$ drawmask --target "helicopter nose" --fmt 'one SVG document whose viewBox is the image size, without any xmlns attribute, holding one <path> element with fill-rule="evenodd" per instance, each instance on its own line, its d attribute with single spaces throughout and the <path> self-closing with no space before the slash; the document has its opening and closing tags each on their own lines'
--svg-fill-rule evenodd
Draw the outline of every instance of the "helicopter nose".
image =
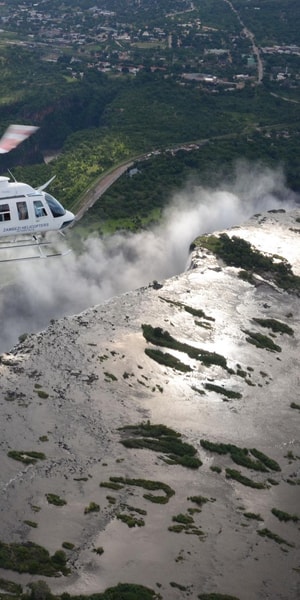
<svg viewBox="0 0 300 600">
<path fill-rule="evenodd" d="M 68 211 L 66 211 L 65 216 L 64 214 L 65 219 L 60 228 L 60 229 L 64 229 L 68 227 L 74 222 L 75 216 L 72 212 Z"/>
</svg>

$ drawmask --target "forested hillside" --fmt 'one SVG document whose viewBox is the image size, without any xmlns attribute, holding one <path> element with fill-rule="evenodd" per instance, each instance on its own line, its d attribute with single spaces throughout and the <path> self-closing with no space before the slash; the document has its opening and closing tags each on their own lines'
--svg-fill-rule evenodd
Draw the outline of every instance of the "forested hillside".
<svg viewBox="0 0 300 600">
<path fill-rule="evenodd" d="M 135 177 L 123 177 L 101 198 L 101 206 L 96 205 L 89 217 L 89 221 L 97 219 L 99 231 L 113 225 L 137 228 L 157 218 L 172 192 L 192 178 L 208 185 L 215 184 L 217 177 L 230 177 L 237 159 L 245 158 L 284 169 L 289 186 L 297 192 L 300 188 L 299 163 L 300 96 L 299 91 L 299 51 L 293 33 L 300 15 L 292 0 L 275 3 L 273 15 L 270 2 L 266 0 L 257 8 L 254 2 L 235 2 L 233 6 L 222 0 L 168 3 L 141 3 L 103 2 L 96 8 L 87 0 L 80 2 L 71 19 L 67 1 L 62 5 L 46 2 L 34 10 L 29 2 L 3 4 L 1 17 L 3 29 L 0 47 L 1 74 L 0 93 L 0 129 L 2 133 L 11 122 L 32 123 L 40 127 L 35 135 L 11 154 L 1 156 L 0 170 L 3 175 L 11 168 L 15 176 L 36 185 L 56 175 L 50 190 L 67 206 L 77 211 L 88 187 L 109 169 L 128 159 L 135 160 L 138 173 Z M 257 43 L 272 45 L 261 49 Z"/>
</svg>

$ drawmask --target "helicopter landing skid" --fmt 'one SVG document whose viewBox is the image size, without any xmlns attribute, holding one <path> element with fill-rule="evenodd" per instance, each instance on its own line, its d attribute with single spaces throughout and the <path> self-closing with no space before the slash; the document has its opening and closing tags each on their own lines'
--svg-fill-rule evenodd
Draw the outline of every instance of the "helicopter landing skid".
<svg viewBox="0 0 300 600">
<path fill-rule="evenodd" d="M 8 241 L 4 242 L 0 242 L 0 263 L 4 263 L 29 260 L 38 259 L 45 259 L 53 257 L 65 256 L 73 250 L 69 249 L 64 251 L 55 251 L 47 253 L 43 251 L 43 246 L 54 246 L 53 242 L 47 241 L 42 241 L 34 236 L 28 240 L 20 243 L 16 240 Z M 9 250 L 28 248 L 34 248 L 38 249 L 39 253 L 28 256 L 21 256 L 2 259 L 1 254 L 1 250 Z"/>
</svg>

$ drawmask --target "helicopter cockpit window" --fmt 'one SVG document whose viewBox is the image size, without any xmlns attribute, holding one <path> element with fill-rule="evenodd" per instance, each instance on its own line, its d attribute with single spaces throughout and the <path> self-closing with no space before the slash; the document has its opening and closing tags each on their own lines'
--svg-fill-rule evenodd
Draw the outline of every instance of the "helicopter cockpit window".
<svg viewBox="0 0 300 600">
<path fill-rule="evenodd" d="M 33 202 L 34 206 L 35 216 L 38 218 L 42 217 L 47 216 L 47 214 L 46 210 L 41 201 L 37 200 Z"/>
<path fill-rule="evenodd" d="M 8 221 L 11 219 L 10 214 L 10 209 L 8 204 L 1 204 L 0 207 L 0 222 L 4 221 Z"/>
<path fill-rule="evenodd" d="M 21 202 L 17 202 L 17 208 L 18 212 L 19 220 L 24 220 L 28 219 L 28 212 L 27 205 L 25 201 L 19 201 Z"/>
<path fill-rule="evenodd" d="M 66 212 L 62 205 L 52 196 L 48 193 L 44 193 L 45 198 L 53 216 L 54 217 L 59 217 L 64 216 Z"/>
</svg>

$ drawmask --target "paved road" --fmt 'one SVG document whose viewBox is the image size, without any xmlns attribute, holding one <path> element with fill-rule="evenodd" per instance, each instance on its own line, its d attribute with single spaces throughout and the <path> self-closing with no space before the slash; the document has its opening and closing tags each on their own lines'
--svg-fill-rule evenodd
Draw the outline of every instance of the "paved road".
<svg viewBox="0 0 300 600">
<path fill-rule="evenodd" d="M 108 174 L 103 177 L 97 182 L 89 188 L 84 197 L 83 203 L 81 207 L 78 211 L 75 218 L 75 223 L 79 221 L 83 216 L 87 210 L 93 206 L 94 204 L 114 182 L 129 168 L 133 165 L 133 161 L 131 160 L 116 168 Z"/>
<path fill-rule="evenodd" d="M 257 82 L 258 84 L 262 83 L 264 72 L 263 68 L 263 64 L 258 46 L 256 44 L 255 37 L 253 33 L 248 29 L 246 27 L 239 14 L 239 13 L 230 0 L 223 0 L 228 4 L 230 8 L 235 14 L 242 28 L 244 34 L 251 42 L 253 52 L 256 57 L 257 61 Z"/>
</svg>

